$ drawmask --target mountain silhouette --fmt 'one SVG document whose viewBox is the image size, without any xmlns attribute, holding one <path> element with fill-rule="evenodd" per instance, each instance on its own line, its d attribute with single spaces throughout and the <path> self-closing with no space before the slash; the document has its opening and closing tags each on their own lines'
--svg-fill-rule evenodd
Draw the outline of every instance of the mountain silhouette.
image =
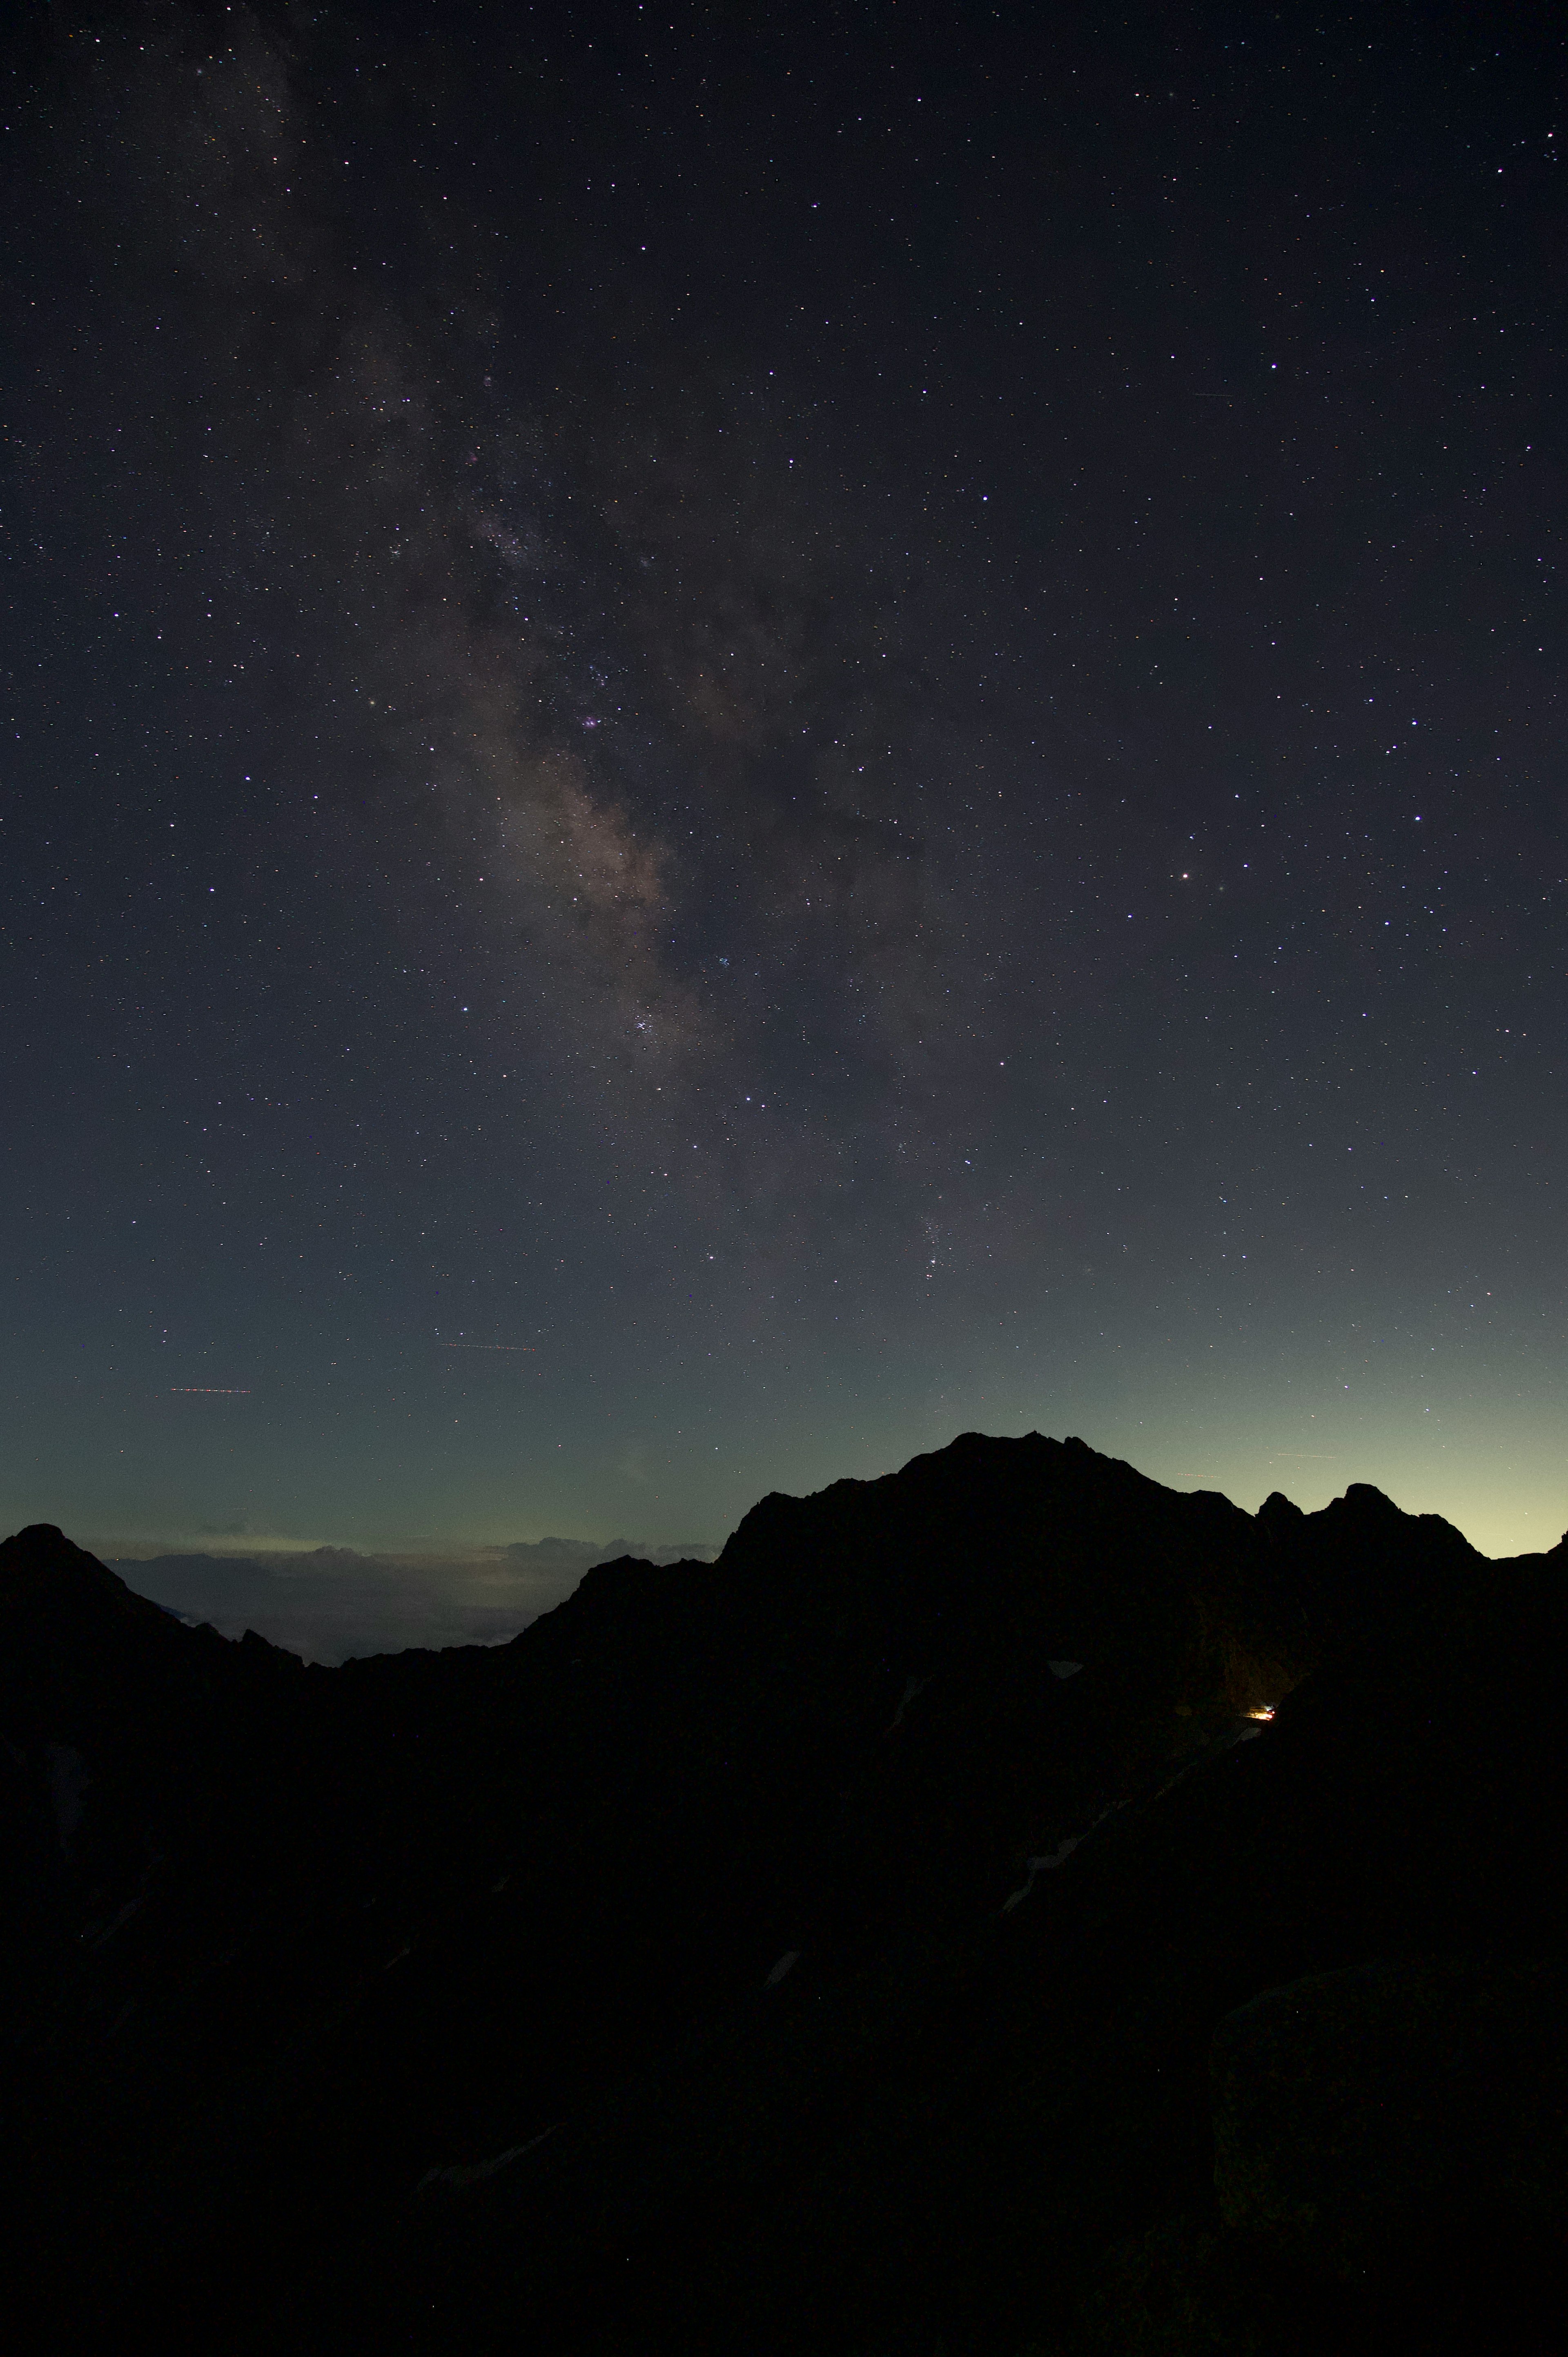
<svg viewBox="0 0 1568 2357">
<path fill-rule="evenodd" d="M 510 1644 L 308 1666 L 261 1641 L 186 1627 L 45 1524 L 0 1545 L 0 1719 L 9 2151 L 5 2201 L 52 2343 L 143 2334 L 166 2347 L 995 2352 L 1455 2347 L 1540 2330 L 1563 2253 L 1563 1801 L 1561 1687 L 1568 1547 L 1498 1564 L 1361 1484 L 1319 1513 L 1171 1491 L 1076 1440 L 966 1437 L 884 1479 L 759 1501 L 713 1563 L 607 1563 Z"/>
</svg>

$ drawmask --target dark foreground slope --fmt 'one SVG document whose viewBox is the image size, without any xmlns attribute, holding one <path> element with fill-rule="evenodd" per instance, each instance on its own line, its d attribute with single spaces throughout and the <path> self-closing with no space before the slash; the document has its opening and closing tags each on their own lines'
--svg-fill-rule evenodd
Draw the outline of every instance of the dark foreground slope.
<svg viewBox="0 0 1568 2357">
<path fill-rule="evenodd" d="M 882 1481 L 762 1501 L 713 1566 L 607 1565 L 510 1646 L 308 1669 L 268 1647 L 185 1629 L 44 1527 L 0 1548 L 0 1761 L 9 1898 L 6 2218 L 22 2234 L 55 2336 L 156 2329 L 164 2346 L 918 2351 L 1313 2349 L 1541 2338 L 1563 2210 L 1562 1671 L 1564 1554 L 1491 1565 L 1444 1525 L 1358 1488 L 1318 1516 L 1172 1493 L 1074 1442 L 966 1438 Z"/>
</svg>

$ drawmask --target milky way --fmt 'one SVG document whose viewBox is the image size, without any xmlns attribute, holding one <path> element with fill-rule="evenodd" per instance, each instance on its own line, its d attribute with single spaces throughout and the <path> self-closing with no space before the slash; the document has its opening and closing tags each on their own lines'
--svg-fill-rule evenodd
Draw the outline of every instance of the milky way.
<svg viewBox="0 0 1568 2357">
<path fill-rule="evenodd" d="M 1108 39 L 976 21 L 875 40 L 804 13 L 742 33 L 686 19 L 292 18 L 242 9 L 58 20 L 19 38 L 11 110 L 11 749 L 5 767 L 16 1347 L 14 1515 L 127 1539 L 223 1531 L 385 1544 L 639 1529 L 717 1539 L 757 1491 L 879 1469 L 964 1426 L 1077 1430 L 1171 1480 L 1316 1497 L 1366 1477 L 1507 1545 L 1555 1539 L 1561 1113 L 1563 827 L 1552 791 L 1561 497 L 1543 249 L 1557 196 L 1549 76 L 1533 50 L 1369 49 L 1348 26 L 1238 37 L 1214 16 Z M 453 1339 L 515 1346 L 482 1364 L 445 1353 Z"/>
</svg>

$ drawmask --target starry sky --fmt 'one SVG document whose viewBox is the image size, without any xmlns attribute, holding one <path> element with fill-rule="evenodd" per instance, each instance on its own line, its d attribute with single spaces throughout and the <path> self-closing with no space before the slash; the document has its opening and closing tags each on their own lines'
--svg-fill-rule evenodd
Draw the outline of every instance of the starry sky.
<svg viewBox="0 0 1568 2357">
<path fill-rule="evenodd" d="M 17 8 L 6 38 L 0 921 L 5 1527 L 49 1519 L 99 1549 L 495 1564 L 542 1539 L 715 1546 L 759 1494 L 885 1470 L 964 1431 L 1076 1433 L 1171 1484 L 1318 1504 L 1358 1479 L 1453 1520 L 1488 1554 L 1553 1544 L 1564 1526 L 1564 948 L 1562 18 L 1541 9 L 474 6 Z"/>
</svg>

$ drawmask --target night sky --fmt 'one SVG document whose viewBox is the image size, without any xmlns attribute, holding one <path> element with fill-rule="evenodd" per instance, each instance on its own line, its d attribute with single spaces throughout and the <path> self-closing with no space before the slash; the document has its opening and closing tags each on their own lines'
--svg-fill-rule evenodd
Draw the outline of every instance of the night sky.
<svg viewBox="0 0 1568 2357">
<path fill-rule="evenodd" d="M 715 1545 L 759 1494 L 882 1472 L 962 1431 L 1076 1433 L 1166 1482 L 1316 1504 L 1364 1479 L 1499 1553 L 1553 1544 L 1565 1524 L 1564 920 L 1562 16 L 1550 9 L 637 8 L 17 8 L 4 59 L 5 480 L 0 859 L 4 1526 L 49 1519 L 107 1554 L 344 1547 L 479 1565 L 543 1536 Z"/>
</svg>

